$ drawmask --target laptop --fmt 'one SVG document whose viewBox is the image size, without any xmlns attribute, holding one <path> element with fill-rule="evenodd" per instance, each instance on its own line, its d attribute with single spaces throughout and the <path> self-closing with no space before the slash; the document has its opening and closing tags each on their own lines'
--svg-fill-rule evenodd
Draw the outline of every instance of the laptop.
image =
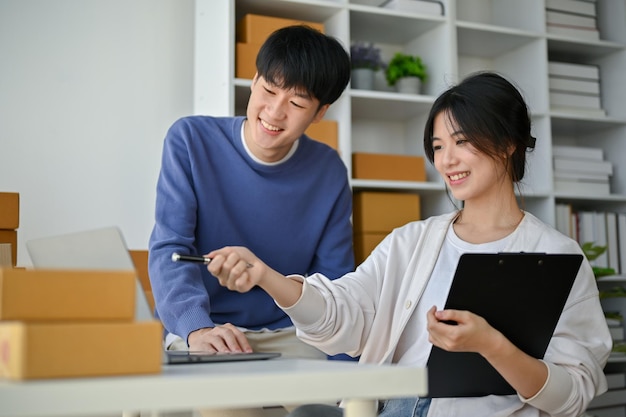
<svg viewBox="0 0 626 417">
<path fill-rule="evenodd" d="M 561 254 L 523 253 L 464 253 L 459 260 L 445 306 L 446 309 L 469 310 L 483 317 L 495 328 L 502 332 L 509 340 L 526 353 L 538 359 L 543 358 L 582 262 L 583 254 Z M 515 391 L 481 355 L 471 352 L 448 352 L 433 345 L 427 364 L 429 397 L 476 397 L 490 395 L 515 395 Z"/>
<path fill-rule="evenodd" d="M 135 267 L 120 229 L 116 227 L 102 228 L 61 235 L 30 240 L 26 242 L 26 247 L 35 268 L 56 269 L 90 269 L 135 271 Z M 223 362 L 232 361 L 269 359 L 281 356 L 279 352 L 261 352 L 230 354 L 220 354 L 205 352 L 168 351 L 164 349 L 163 356 L 163 363 L 170 364 Z M 155 320 L 138 277 L 136 283 L 135 321 Z"/>
</svg>

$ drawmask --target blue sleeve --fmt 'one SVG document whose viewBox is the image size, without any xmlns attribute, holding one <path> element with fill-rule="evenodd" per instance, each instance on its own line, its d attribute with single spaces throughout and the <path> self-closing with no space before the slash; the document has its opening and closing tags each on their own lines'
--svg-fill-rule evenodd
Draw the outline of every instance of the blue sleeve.
<svg viewBox="0 0 626 417">
<path fill-rule="evenodd" d="M 200 268 L 196 265 L 184 263 L 173 263 L 170 256 L 174 252 L 195 254 L 194 241 L 197 202 L 193 186 L 193 181 L 186 138 L 189 134 L 189 127 L 182 119 L 175 123 L 168 132 L 164 142 L 161 169 L 157 184 L 155 215 L 155 224 L 149 241 L 149 274 L 156 302 L 156 313 L 167 331 L 186 338 L 189 333 L 200 328 L 215 326 L 209 315 L 211 310 L 208 294 L 202 280 Z"/>
</svg>

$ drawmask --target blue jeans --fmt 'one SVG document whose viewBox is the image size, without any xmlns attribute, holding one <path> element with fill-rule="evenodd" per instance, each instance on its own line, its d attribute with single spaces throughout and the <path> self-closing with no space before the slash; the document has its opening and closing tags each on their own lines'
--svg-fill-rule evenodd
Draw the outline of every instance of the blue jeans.
<svg viewBox="0 0 626 417">
<path fill-rule="evenodd" d="M 379 417 L 425 417 L 427 416 L 431 400 L 430 398 L 422 398 L 418 399 L 414 397 L 412 398 L 403 398 L 387 400 L 382 402 L 379 412 Z M 289 417 L 343 417 L 343 411 L 341 408 L 329 405 L 315 404 L 299 406 L 286 416 Z"/>
<path fill-rule="evenodd" d="M 414 398 L 402 398 L 387 400 L 382 403 L 382 407 L 379 413 L 379 417 L 426 417 L 428 413 L 431 401 L 431 398 L 418 398 L 420 399 Z"/>
</svg>

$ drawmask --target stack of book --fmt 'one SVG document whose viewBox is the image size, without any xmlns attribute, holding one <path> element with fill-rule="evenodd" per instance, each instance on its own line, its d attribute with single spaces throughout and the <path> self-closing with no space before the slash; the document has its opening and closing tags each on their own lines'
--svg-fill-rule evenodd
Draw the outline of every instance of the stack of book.
<svg viewBox="0 0 626 417">
<path fill-rule="evenodd" d="M 606 251 L 590 262 L 594 266 L 613 269 L 615 274 L 626 274 L 626 213 L 616 212 L 586 211 L 574 211 L 571 204 L 563 203 L 557 203 L 555 217 L 557 230 L 577 241 L 581 245 L 590 242 L 598 246 L 607 246 Z"/>
<path fill-rule="evenodd" d="M 602 117 L 607 116 L 602 106 L 600 87 L 600 71 L 598 66 L 592 65 L 570 63 L 550 61 L 548 64 L 549 86 L 550 104 L 551 109 L 559 109 L 578 112 L 589 116 Z"/>
<path fill-rule="evenodd" d="M 609 181 L 613 171 L 613 166 L 610 161 L 604 160 L 603 152 L 603 148 L 597 148 L 577 146 L 555 145 L 553 148 L 553 165 L 554 187 L 556 192 L 580 195 L 601 195 L 605 196 L 610 194 L 610 185 Z"/>
<path fill-rule="evenodd" d="M 600 38 L 597 22 L 596 0 L 546 0 L 546 31 L 550 33 L 588 40 L 599 40 Z"/>
</svg>

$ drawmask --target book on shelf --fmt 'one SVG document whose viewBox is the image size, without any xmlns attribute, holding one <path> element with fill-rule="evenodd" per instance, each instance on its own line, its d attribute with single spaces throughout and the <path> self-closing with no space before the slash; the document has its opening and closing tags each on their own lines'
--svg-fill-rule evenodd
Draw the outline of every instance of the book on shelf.
<svg viewBox="0 0 626 417">
<path fill-rule="evenodd" d="M 555 177 L 554 182 L 554 188 L 556 192 L 569 194 L 580 195 L 606 196 L 610 195 L 610 184 L 607 182 L 603 183 L 599 182 L 590 182 L 583 180 L 569 180 L 559 179 Z"/>
<path fill-rule="evenodd" d="M 586 16 L 569 12 L 562 11 L 558 10 L 546 10 L 546 23 L 551 24 L 565 25 L 593 29 L 597 29 L 597 19 L 593 16 Z"/>
<path fill-rule="evenodd" d="M 552 150 L 553 156 L 558 157 L 568 158 L 575 159 L 585 159 L 598 160 L 602 161 L 604 158 L 604 152 L 603 148 L 581 146 L 565 145 L 553 145 Z"/>
<path fill-rule="evenodd" d="M 608 185 L 610 177 L 608 174 L 599 174 L 588 172 L 575 172 L 569 171 L 553 170 L 553 178 L 559 180 L 574 181 L 593 182 L 602 184 L 607 183 Z"/>
<path fill-rule="evenodd" d="M 549 91 L 561 92 L 578 93 L 585 94 L 600 95 L 600 85 L 598 80 L 577 79 L 557 76 L 549 75 Z"/>
<path fill-rule="evenodd" d="M 547 10 L 552 11 L 556 11 L 565 12 L 587 16 L 595 17 L 597 15 L 595 2 L 591 1 L 571 0 L 546 0 L 545 6 Z"/>
<path fill-rule="evenodd" d="M 386 0 L 379 6 L 383 8 L 425 14 L 443 16 L 445 11 L 443 3 L 441 1 L 431 0 Z"/>
<path fill-rule="evenodd" d="M 607 249 L 608 267 L 613 268 L 616 275 L 621 273 L 619 250 L 619 244 L 617 226 L 617 214 L 614 212 L 606 212 Z M 622 244 L 626 245 L 626 241 Z"/>
<path fill-rule="evenodd" d="M 556 209 L 555 222 L 556 229 L 565 235 L 574 238 L 572 231 L 573 231 L 572 212 L 572 207 L 570 204 L 560 203 L 556 203 L 555 208 Z"/>
<path fill-rule="evenodd" d="M 600 76 L 599 67 L 595 65 L 549 61 L 548 64 L 548 73 L 549 75 L 565 77 L 578 78 L 592 80 L 599 80 Z"/>
<path fill-rule="evenodd" d="M 606 212 L 597 211 L 593 213 L 595 222 L 593 231 L 594 235 L 594 239 L 592 240 L 596 245 L 601 246 L 608 246 L 607 235 L 607 229 Z M 605 251 L 596 257 L 596 266 L 603 267 L 608 267 L 608 255 L 607 251 Z"/>
<path fill-rule="evenodd" d="M 571 172 L 582 172 L 599 174 L 612 175 L 613 173 L 613 164 L 609 161 L 579 160 L 556 157 L 553 158 L 555 172 L 556 171 Z"/>
<path fill-rule="evenodd" d="M 548 23 L 546 25 L 546 31 L 549 33 L 588 40 L 600 40 L 600 32 L 596 29 L 573 26 Z"/>
<path fill-rule="evenodd" d="M 616 213 L 617 221 L 617 233 L 619 262 L 620 268 L 620 273 L 622 274 L 626 273 L 626 213 Z"/>
<path fill-rule="evenodd" d="M 551 107 L 570 107 L 590 109 L 602 109 L 601 99 L 599 95 L 577 93 L 563 92 L 550 90 L 549 95 Z"/>
</svg>

